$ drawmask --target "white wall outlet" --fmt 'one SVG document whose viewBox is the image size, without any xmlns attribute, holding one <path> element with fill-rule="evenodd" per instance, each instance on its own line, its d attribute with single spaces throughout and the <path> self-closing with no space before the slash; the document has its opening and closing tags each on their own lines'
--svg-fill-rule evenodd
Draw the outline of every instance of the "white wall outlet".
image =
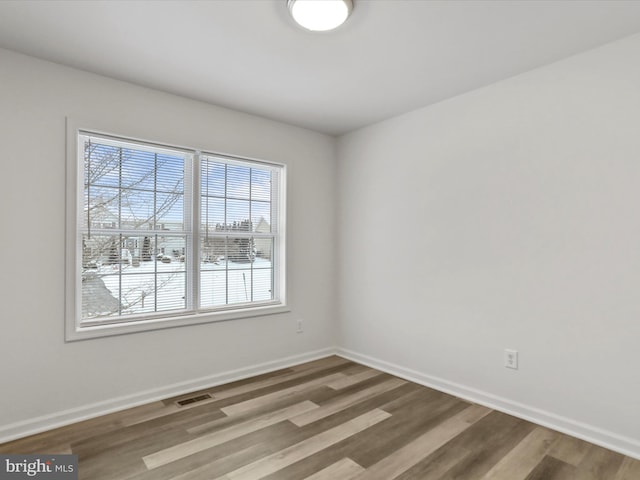
<svg viewBox="0 0 640 480">
<path fill-rule="evenodd" d="M 303 321 L 301 320 L 297 320 L 296 325 L 297 325 L 297 329 L 296 331 L 297 333 L 301 333 L 304 331 L 303 326 Z"/>
<path fill-rule="evenodd" d="M 504 366 L 507 368 L 518 369 L 518 351 L 511 349 L 504 349 Z"/>
</svg>

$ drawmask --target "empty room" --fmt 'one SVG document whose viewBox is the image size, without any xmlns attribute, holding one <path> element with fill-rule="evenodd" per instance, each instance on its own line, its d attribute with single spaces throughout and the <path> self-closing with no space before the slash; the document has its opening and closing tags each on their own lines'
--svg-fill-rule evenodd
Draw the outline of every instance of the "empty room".
<svg viewBox="0 0 640 480">
<path fill-rule="evenodd" d="M 640 480 L 640 0 L 0 0 L 0 159 L 2 163 L 0 347 L 0 480 L 36 478 L 99 480 L 485 480 Z"/>
</svg>

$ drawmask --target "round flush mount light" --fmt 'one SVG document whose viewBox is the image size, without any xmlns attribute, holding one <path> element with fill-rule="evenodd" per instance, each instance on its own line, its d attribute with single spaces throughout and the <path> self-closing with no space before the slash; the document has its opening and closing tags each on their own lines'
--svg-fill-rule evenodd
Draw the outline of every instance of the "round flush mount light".
<svg viewBox="0 0 640 480">
<path fill-rule="evenodd" d="M 335 29 L 344 23 L 350 15 L 353 8 L 353 4 L 352 0 L 288 0 L 287 3 L 289 10 L 294 20 L 301 26 L 306 29 L 313 31 L 327 31 Z"/>
</svg>

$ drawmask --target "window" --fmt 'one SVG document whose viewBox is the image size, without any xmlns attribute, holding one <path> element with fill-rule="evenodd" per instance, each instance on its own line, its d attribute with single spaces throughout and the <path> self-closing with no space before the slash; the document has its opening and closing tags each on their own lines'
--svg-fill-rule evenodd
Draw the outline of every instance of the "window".
<svg viewBox="0 0 640 480">
<path fill-rule="evenodd" d="M 146 143 L 78 130 L 76 134 L 75 182 L 77 186 L 69 218 L 74 218 L 73 267 L 67 276 L 69 299 L 68 340 L 276 312 L 284 306 L 284 243 L 282 199 L 284 166 L 186 149 Z"/>
</svg>

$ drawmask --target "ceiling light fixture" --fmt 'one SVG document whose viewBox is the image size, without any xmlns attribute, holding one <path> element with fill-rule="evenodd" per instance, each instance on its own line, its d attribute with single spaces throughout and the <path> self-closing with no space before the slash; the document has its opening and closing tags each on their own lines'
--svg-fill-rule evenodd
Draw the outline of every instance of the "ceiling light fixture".
<svg viewBox="0 0 640 480">
<path fill-rule="evenodd" d="M 301 26 L 306 29 L 313 31 L 327 31 L 335 29 L 344 23 L 350 15 L 353 8 L 353 4 L 352 0 L 287 0 L 287 4 L 290 12 L 294 20 Z"/>
</svg>

